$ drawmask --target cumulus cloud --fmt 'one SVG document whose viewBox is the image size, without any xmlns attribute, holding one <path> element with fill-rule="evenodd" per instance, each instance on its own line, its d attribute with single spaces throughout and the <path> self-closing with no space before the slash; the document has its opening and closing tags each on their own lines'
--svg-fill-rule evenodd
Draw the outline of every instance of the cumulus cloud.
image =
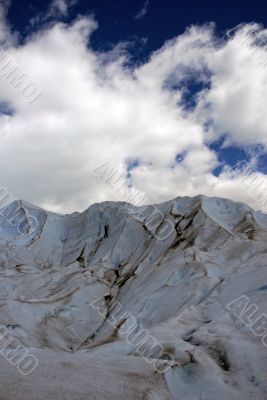
<svg viewBox="0 0 267 400">
<path fill-rule="evenodd" d="M 267 94 L 266 90 L 266 68 L 259 58 L 264 53 L 266 46 L 258 44 L 257 38 L 266 36 L 266 32 L 259 26 L 243 26 L 221 42 L 215 37 L 214 26 L 192 27 L 183 34 L 166 43 L 141 66 L 132 65 L 126 50 L 122 51 L 119 45 L 107 53 L 94 51 L 90 45 L 90 38 L 97 26 L 93 18 L 81 17 L 69 25 L 57 22 L 31 36 L 22 46 L 8 45 L 8 53 L 38 86 L 43 94 L 34 102 L 28 105 L 8 84 L 1 71 L 3 66 L 0 59 L 0 102 L 7 104 L 14 110 L 14 114 L 0 116 L 1 145 L 0 150 L 0 185 L 5 186 L 18 198 L 22 198 L 54 211 L 67 212 L 84 209 L 91 203 L 111 199 L 116 200 L 116 194 L 110 192 L 110 188 L 96 179 L 92 171 L 105 162 L 109 162 L 118 169 L 130 194 L 132 184 L 138 191 L 145 192 L 148 202 L 157 202 L 181 195 L 207 194 L 224 196 L 247 202 L 259 209 L 258 202 L 243 185 L 240 173 L 232 174 L 225 170 L 217 177 L 211 173 L 219 164 L 216 152 L 210 149 L 209 143 L 224 133 L 228 133 L 228 141 L 247 145 L 256 142 L 266 147 L 266 132 L 264 128 L 266 117 Z M 190 78 L 204 83 L 203 89 L 195 95 L 196 106 L 189 109 L 185 107 L 184 98 Z M 244 28 L 251 39 L 242 41 L 237 38 Z M 128 173 L 129 162 L 136 160 L 135 168 Z M 176 154 L 183 154 L 183 159 L 177 162 Z"/>
<path fill-rule="evenodd" d="M 238 30 L 235 30 L 233 35 L 228 36 L 227 42 L 213 54 L 209 54 L 207 61 L 209 69 L 212 71 L 211 85 L 199 105 L 201 115 L 204 109 L 209 109 L 210 115 L 213 119 L 216 127 L 215 132 L 217 136 L 228 131 L 232 140 L 238 144 L 245 145 L 256 143 L 261 143 L 267 146 L 267 113 L 265 112 L 267 103 L 267 31 L 256 24 L 241 25 Z"/>
</svg>

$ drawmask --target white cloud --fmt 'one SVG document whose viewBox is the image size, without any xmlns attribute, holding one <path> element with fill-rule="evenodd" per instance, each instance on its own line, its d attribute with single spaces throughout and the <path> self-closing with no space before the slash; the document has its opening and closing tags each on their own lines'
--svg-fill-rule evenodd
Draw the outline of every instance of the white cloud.
<svg viewBox="0 0 267 400">
<path fill-rule="evenodd" d="M 0 48 L 5 47 L 8 45 L 15 44 L 16 40 L 16 36 L 14 33 L 12 36 L 10 28 L 6 20 L 6 16 L 11 2 L 10 0 L 0 0 Z"/>
<path fill-rule="evenodd" d="M 147 13 L 149 5 L 149 0 L 145 0 L 145 2 L 141 10 L 139 11 L 138 12 L 135 16 L 134 18 L 137 19 L 142 19 Z"/>
<path fill-rule="evenodd" d="M 54 0 L 53 4 L 53 8 L 60 12 L 60 14 L 64 15 L 65 16 L 67 15 L 68 11 L 68 6 L 65 0 Z"/>
<path fill-rule="evenodd" d="M 211 86 L 210 90 L 206 93 L 199 105 L 201 114 L 204 107 L 209 107 L 210 115 L 213 118 L 216 125 L 216 134 L 230 133 L 232 140 L 241 145 L 246 145 L 259 142 L 263 144 L 267 147 L 267 115 L 266 111 L 267 99 L 267 57 L 266 46 L 260 47 L 256 46 L 257 41 L 264 40 L 267 44 L 267 30 L 263 30 L 259 25 L 253 24 L 248 24 L 241 27 L 227 42 L 224 46 L 208 56 L 208 65 L 212 73 Z"/>
<path fill-rule="evenodd" d="M 38 14 L 37 14 L 30 20 L 30 24 L 35 28 L 49 21 L 61 20 L 63 19 L 64 20 L 69 14 L 70 9 L 79 1 L 77 0 L 51 0 L 48 4 L 47 10 L 42 13 Z"/>
<path fill-rule="evenodd" d="M 79 0 L 53 0 L 50 6 L 50 9 L 48 13 L 50 17 L 52 16 L 56 17 L 58 16 L 62 16 L 64 17 L 68 15 L 69 11 L 70 8 L 74 6 L 77 2 Z"/>
<path fill-rule="evenodd" d="M 96 180 L 91 171 L 105 161 L 110 161 L 126 174 L 128 160 L 139 159 L 139 166 L 132 170 L 132 181 L 137 189 L 145 192 L 148 199 L 156 202 L 180 195 L 192 195 L 202 193 L 209 195 L 219 195 L 246 201 L 258 208 L 257 203 L 243 186 L 240 177 L 224 173 L 218 177 L 212 176 L 212 171 L 218 164 L 217 156 L 207 145 L 207 141 L 227 131 L 231 140 L 238 143 L 248 144 L 254 141 L 266 145 L 266 132 L 263 128 L 266 116 L 266 68 L 254 58 L 247 58 L 251 51 L 260 53 L 264 50 L 248 40 L 242 43 L 235 37 L 218 44 L 211 26 L 191 28 L 184 34 L 168 42 L 143 65 L 129 67 L 126 52 L 117 47 L 110 53 L 94 52 L 87 42 L 97 25 L 91 18 L 80 18 L 71 25 L 57 23 L 29 38 L 27 42 L 20 46 L 9 45 L 9 53 L 42 91 L 42 95 L 35 103 L 27 104 L 0 78 L 0 101 L 8 102 L 16 111 L 15 116 L 0 116 L 1 145 L 0 150 L 0 185 L 6 186 L 15 196 L 54 210 L 63 212 L 83 209 L 93 202 L 117 198 L 110 193 L 110 189 Z M 187 78 L 192 76 L 210 83 L 210 87 L 203 90 L 198 99 L 197 108 L 193 111 L 186 110 L 182 100 Z M 175 155 L 184 152 L 185 158 L 179 164 L 175 164 Z M 257 27 L 257 35 L 266 33 Z M 207 132 L 206 125 L 211 118 L 212 122 Z"/>
</svg>

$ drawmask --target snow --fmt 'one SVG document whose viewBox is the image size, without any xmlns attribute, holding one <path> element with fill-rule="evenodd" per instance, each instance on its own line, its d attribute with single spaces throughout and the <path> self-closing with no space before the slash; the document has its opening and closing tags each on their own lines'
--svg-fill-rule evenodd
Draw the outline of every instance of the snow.
<svg viewBox="0 0 267 400">
<path fill-rule="evenodd" d="M 257 336 L 227 308 L 229 303 L 244 295 L 264 313 L 267 302 L 267 267 L 266 262 L 267 216 L 242 204 L 225 199 L 198 196 L 180 198 L 146 209 L 146 219 L 137 218 L 137 208 L 124 203 L 107 202 L 93 205 L 83 212 L 64 216 L 48 212 L 22 201 L 14 202 L 9 211 L 12 215 L 17 208 L 19 216 L 26 218 L 25 226 L 30 227 L 31 217 L 38 223 L 24 235 L 17 229 L 18 224 L 0 214 L 0 300 L 1 304 L 0 325 L 5 325 L 20 342 L 37 356 L 40 364 L 31 376 L 23 377 L 1 356 L 0 398 L 5 400 L 74 399 L 149 399 L 222 400 L 248 399 L 263 400 L 267 398 L 267 349 L 262 342 L 262 337 Z M 153 370 L 153 366 L 139 353 L 133 343 L 126 340 L 123 332 L 129 317 L 134 318 L 138 327 L 148 331 L 172 357 L 173 362 L 166 372 Z M 148 221 L 156 207 L 160 209 L 159 227 L 165 218 L 172 222 L 174 229 L 162 240 L 152 231 Z M 92 306 L 92 301 L 102 299 L 102 313 Z M 143 345 L 144 355 L 149 353 L 148 342 Z"/>
</svg>

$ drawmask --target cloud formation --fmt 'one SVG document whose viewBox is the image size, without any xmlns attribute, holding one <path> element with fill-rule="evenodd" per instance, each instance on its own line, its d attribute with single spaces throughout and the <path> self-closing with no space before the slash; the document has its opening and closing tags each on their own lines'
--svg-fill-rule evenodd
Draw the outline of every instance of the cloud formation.
<svg viewBox="0 0 267 400">
<path fill-rule="evenodd" d="M 10 4 L 10 0 L 0 0 L 0 44 L 1 48 L 5 47 L 9 44 L 13 43 L 14 44 L 16 40 L 16 34 L 11 35 L 10 29 L 6 21 L 6 17 Z"/>
<path fill-rule="evenodd" d="M 135 16 L 134 18 L 138 20 L 138 19 L 142 19 L 147 13 L 149 5 L 149 0 L 145 0 L 145 2 L 141 10 L 139 11 L 138 12 Z"/>
<path fill-rule="evenodd" d="M 224 196 L 247 202 L 256 208 L 261 207 L 244 186 L 240 173 L 233 174 L 224 168 L 218 177 L 211 172 L 220 164 L 216 153 L 208 145 L 226 133 L 228 142 L 245 147 L 260 143 L 266 150 L 267 144 L 266 126 L 267 84 L 266 65 L 262 62 L 266 49 L 266 30 L 255 24 L 243 25 L 222 40 L 217 38 L 213 26 L 191 27 L 183 34 L 168 42 L 151 56 L 149 60 L 140 66 L 132 65 L 128 52 L 119 45 L 109 52 L 95 52 L 90 45 L 90 38 L 98 24 L 91 17 L 80 17 L 70 25 L 56 22 L 30 36 L 24 44 L 15 46 L 7 39 L 8 52 L 40 89 L 42 94 L 35 103 L 27 104 L 8 86 L 2 77 L 3 73 L 0 65 L 0 103 L 6 104 L 14 110 L 13 115 L 0 114 L 0 186 L 6 186 L 14 195 L 54 211 L 67 212 L 84 209 L 91 203 L 106 200 L 116 200 L 116 195 L 108 187 L 93 176 L 92 171 L 103 163 L 110 162 L 119 170 L 129 191 L 132 185 L 138 190 L 145 193 L 149 202 L 157 202 L 181 195 L 203 194 Z M 201 90 L 194 94 L 191 107 L 187 107 L 184 100 L 191 81 L 203 84 Z M 0 32 L 8 25 L 0 19 Z M 252 165 L 257 165 L 256 155 L 251 160 Z M 134 161 L 134 167 L 129 171 L 129 163 Z M 184 154 L 178 162 L 176 154 Z M 261 174 L 262 179 L 267 183 L 265 175 Z"/>
<path fill-rule="evenodd" d="M 55 17 L 60 16 L 66 17 L 68 14 L 70 6 L 71 7 L 77 3 L 77 0 L 53 0 L 50 7 L 48 14 L 50 17 L 53 16 Z"/>
</svg>

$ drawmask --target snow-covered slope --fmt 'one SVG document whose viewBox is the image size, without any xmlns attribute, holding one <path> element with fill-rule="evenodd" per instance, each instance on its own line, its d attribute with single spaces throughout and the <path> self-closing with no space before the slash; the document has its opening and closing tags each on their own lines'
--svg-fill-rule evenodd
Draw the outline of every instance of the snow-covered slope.
<svg viewBox="0 0 267 400">
<path fill-rule="evenodd" d="M 15 338 L 34 353 L 39 361 L 39 366 L 30 376 L 22 377 L 1 355 L 0 400 L 76 399 L 83 400 L 128 399 L 221 400 L 248 399 L 263 400 L 267 398 L 267 348 L 264 344 L 264 330 L 254 322 L 267 312 L 267 216 L 243 204 L 224 199 L 198 196 L 180 198 L 155 206 L 137 208 L 124 203 L 107 202 L 93 205 L 84 212 L 64 216 L 50 213 L 21 201 L 14 203 L 0 215 L 0 325 L 6 326 Z M 247 320 L 239 320 L 229 304 L 242 296 L 247 300 L 257 316 L 247 312 Z M 141 352 L 133 336 L 141 331 L 151 334 L 150 340 L 144 341 Z M 150 354 L 151 338 L 161 347 L 161 352 Z M 130 321 L 136 321 L 130 338 L 126 333 L 130 331 Z"/>
</svg>

